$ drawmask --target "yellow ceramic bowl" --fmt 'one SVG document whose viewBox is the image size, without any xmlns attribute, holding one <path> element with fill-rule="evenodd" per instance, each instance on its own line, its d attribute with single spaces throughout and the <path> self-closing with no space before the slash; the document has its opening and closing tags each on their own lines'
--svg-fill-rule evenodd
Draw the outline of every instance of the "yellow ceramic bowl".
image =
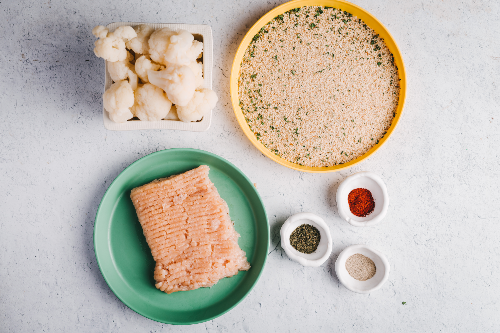
<svg viewBox="0 0 500 333">
<path fill-rule="evenodd" d="M 400 52 L 393 38 L 384 26 L 373 16 L 362 8 L 348 2 L 339 0 L 294 0 L 286 3 L 277 7 L 270 11 L 262 17 L 252 26 L 243 39 L 236 53 L 232 68 L 230 80 L 230 89 L 233 108 L 238 121 L 245 134 L 252 143 L 266 156 L 278 163 L 292 169 L 308 172 L 330 172 L 348 168 L 366 159 L 382 146 L 394 130 L 401 116 L 405 99 L 406 91 L 406 75 L 402 57 Z M 304 166 L 290 162 L 278 156 L 266 148 L 261 142 L 257 140 L 254 134 L 249 127 L 239 105 L 238 84 L 239 73 L 241 64 L 244 54 L 252 39 L 256 35 L 260 29 L 278 15 L 295 8 L 303 7 L 304 6 L 324 6 L 337 8 L 348 12 L 363 20 L 372 29 L 383 38 L 387 46 L 394 56 L 396 66 L 398 67 L 400 82 L 400 91 L 398 107 L 392 123 L 385 136 L 373 147 L 365 154 L 347 163 L 329 167 L 310 167 Z"/>
</svg>

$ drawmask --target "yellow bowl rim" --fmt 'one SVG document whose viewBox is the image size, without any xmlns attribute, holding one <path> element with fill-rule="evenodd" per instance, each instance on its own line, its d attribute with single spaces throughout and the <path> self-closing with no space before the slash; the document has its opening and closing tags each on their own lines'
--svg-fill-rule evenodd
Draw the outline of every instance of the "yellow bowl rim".
<svg viewBox="0 0 500 333">
<path fill-rule="evenodd" d="M 235 115 L 240 126 L 247 137 L 253 144 L 258 149 L 266 156 L 272 160 L 282 165 L 295 170 L 313 173 L 318 173 L 333 172 L 348 168 L 368 158 L 384 144 L 396 127 L 402 113 L 406 96 L 406 74 L 402 57 L 399 49 L 392 36 L 382 23 L 375 18 L 372 14 L 358 6 L 346 1 L 340 0 L 293 0 L 272 9 L 260 18 L 248 31 L 241 42 L 236 52 L 232 66 L 230 81 L 230 91 L 232 104 Z M 390 127 L 382 139 L 367 152 L 359 157 L 344 164 L 326 167 L 308 167 L 293 163 L 286 160 L 273 153 L 259 141 L 258 141 L 246 122 L 242 111 L 239 105 L 238 82 L 240 67 L 244 54 L 252 39 L 260 29 L 278 15 L 282 14 L 291 9 L 305 6 L 313 6 L 334 7 L 348 12 L 361 19 L 382 38 L 393 55 L 398 70 L 400 81 L 400 91 L 398 105 L 395 116 Z"/>
</svg>

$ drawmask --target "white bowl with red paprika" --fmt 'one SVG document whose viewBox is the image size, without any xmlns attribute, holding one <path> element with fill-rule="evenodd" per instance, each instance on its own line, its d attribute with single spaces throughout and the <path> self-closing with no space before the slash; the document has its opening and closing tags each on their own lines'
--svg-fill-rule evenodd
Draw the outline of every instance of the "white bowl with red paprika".
<svg viewBox="0 0 500 333">
<path fill-rule="evenodd" d="M 371 172 L 359 172 L 345 179 L 340 185 L 337 190 L 336 198 L 338 211 L 341 217 L 352 225 L 357 226 L 371 226 L 380 222 L 385 216 L 387 212 L 389 203 L 389 198 L 387 188 L 382 179 L 377 175 Z"/>
</svg>

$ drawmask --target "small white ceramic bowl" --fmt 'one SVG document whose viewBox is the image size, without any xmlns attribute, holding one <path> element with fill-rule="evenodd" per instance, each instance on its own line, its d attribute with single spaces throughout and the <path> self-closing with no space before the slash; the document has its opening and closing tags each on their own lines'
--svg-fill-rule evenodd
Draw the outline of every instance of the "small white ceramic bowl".
<svg viewBox="0 0 500 333">
<path fill-rule="evenodd" d="M 388 280 L 390 266 L 388 261 L 384 254 L 375 249 L 365 245 L 352 245 L 343 250 L 338 257 L 335 264 L 335 268 L 336 274 L 340 282 L 349 290 L 359 293 L 369 293 L 378 289 Z M 374 263 L 376 267 L 376 273 L 372 278 L 365 281 L 360 281 L 353 278 L 348 272 L 346 268 L 346 262 L 349 257 L 358 253 L 371 259 Z"/>
<path fill-rule="evenodd" d="M 389 198 L 386 186 L 380 177 L 371 172 L 359 172 L 345 179 L 338 188 L 336 196 L 337 206 L 340 216 L 352 225 L 357 226 L 370 226 L 379 223 L 386 215 L 389 203 Z M 348 196 L 351 191 L 357 188 L 363 188 L 369 190 L 371 193 L 375 202 L 374 211 L 365 217 L 359 217 L 351 213 L 348 201 Z"/>
<path fill-rule="evenodd" d="M 332 240 L 329 228 L 322 218 L 312 213 L 299 213 L 289 217 L 282 226 L 280 231 L 281 237 L 281 244 L 289 258 L 305 266 L 317 267 L 323 264 L 328 258 L 332 250 Z M 320 234 L 320 242 L 316 251 L 310 254 L 301 253 L 291 246 L 290 241 L 290 236 L 293 231 L 302 224 L 310 224 L 319 230 Z"/>
</svg>

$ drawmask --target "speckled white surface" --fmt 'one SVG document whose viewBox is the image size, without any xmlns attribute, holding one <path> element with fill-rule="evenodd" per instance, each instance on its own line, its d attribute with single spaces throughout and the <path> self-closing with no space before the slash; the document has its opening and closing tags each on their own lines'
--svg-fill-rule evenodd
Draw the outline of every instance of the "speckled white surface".
<svg viewBox="0 0 500 333">
<path fill-rule="evenodd" d="M 244 33 L 260 16 L 282 2 L 268 1 L 110 1 L 0 1 L 0 93 L 2 110 L 0 176 L 0 332 L 241 332 L 324 332 L 500 332 L 500 157 L 500 3 L 496 1 L 397 1 L 355 0 L 356 4 L 370 11 L 391 31 L 403 54 L 409 81 L 406 107 L 398 128 L 383 148 L 368 160 L 345 172 L 317 175 L 289 170 L 267 159 L 254 148 L 239 129 L 230 105 L 228 79 L 233 56 Z M 94 254 L 92 237 L 94 218 L 100 200 L 111 181 L 129 164 L 150 152 L 173 147 L 192 147 L 216 153 L 234 163 L 256 183 L 269 214 L 272 237 L 268 263 L 257 286 L 235 309 L 213 321 L 191 326 L 175 327 L 154 322 L 133 312 L 114 296 L 100 274 Z M 212 25 L 214 40 L 214 88 L 221 97 L 209 131 L 201 133 L 159 130 L 124 132 L 105 131 L 102 121 L 103 60 L 94 57 L 91 27 L 115 21 L 140 21 Z M 334 193 L 342 178 L 362 169 L 374 172 L 385 180 L 391 199 L 387 217 L 379 226 L 358 229 L 341 220 L 336 212 Z M 288 259 L 279 244 L 279 226 L 291 214 L 303 211 L 316 212 L 329 224 L 333 239 L 333 256 L 319 269 L 304 267 Z M 392 267 L 388 282 L 379 290 L 369 295 L 356 294 L 340 285 L 333 270 L 336 257 L 346 246 L 359 243 L 371 245 L 386 254 Z"/>
</svg>

